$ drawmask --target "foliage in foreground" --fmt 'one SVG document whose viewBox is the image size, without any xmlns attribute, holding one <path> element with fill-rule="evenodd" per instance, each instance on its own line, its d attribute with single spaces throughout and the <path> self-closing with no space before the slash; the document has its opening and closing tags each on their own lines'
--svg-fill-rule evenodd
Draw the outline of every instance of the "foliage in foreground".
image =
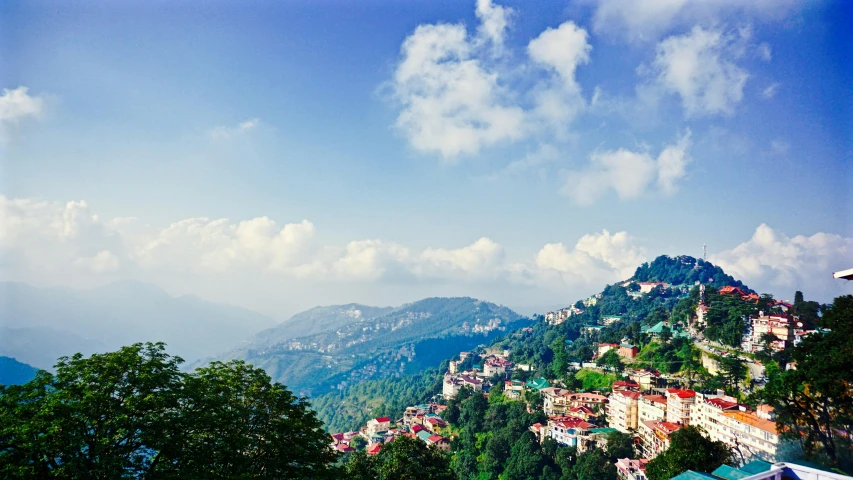
<svg viewBox="0 0 853 480">
<path fill-rule="evenodd" d="M 649 462 L 646 469 L 646 473 L 649 480 L 667 480 L 687 470 L 702 472 L 709 472 L 713 471 L 723 464 L 736 464 L 737 460 L 734 453 L 728 446 L 721 442 L 711 440 L 704 436 L 699 428 L 692 426 L 685 426 L 670 436 L 671 443 L 669 448 Z"/>
<path fill-rule="evenodd" d="M 187 375 L 178 369 L 183 360 L 166 354 L 164 343 L 125 346 L 116 352 L 59 359 L 55 375 L 42 371 L 27 385 L 0 387 L 0 478 L 118 479 L 123 478 L 181 479 L 210 478 L 331 478 L 336 475 L 330 466 L 335 459 L 322 425 L 303 399 L 297 398 L 281 384 L 272 383 L 264 371 L 238 361 L 226 363 L 216 362 Z"/>
<path fill-rule="evenodd" d="M 347 478 L 355 480 L 375 480 L 422 479 L 453 480 L 454 475 L 450 465 L 449 455 L 431 446 L 427 446 L 420 440 L 402 436 L 390 443 L 383 445 L 379 453 L 374 456 L 368 456 L 362 451 L 351 454 L 344 468 Z"/>
</svg>

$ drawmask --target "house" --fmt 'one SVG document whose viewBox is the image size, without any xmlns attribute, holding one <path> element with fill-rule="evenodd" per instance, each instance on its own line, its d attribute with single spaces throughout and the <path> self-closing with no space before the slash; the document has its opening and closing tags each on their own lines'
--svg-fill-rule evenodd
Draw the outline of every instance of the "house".
<svg viewBox="0 0 853 480">
<path fill-rule="evenodd" d="M 608 316 L 603 316 L 601 319 L 601 324 L 607 326 L 608 326 L 614 323 L 621 321 L 622 317 L 620 316 L 606 315 Z"/>
<path fill-rule="evenodd" d="M 368 437 L 372 437 L 375 435 L 386 432 L 390 429 L 390 417 L 381 417 L 379 418 L 375 418 L 368 421 L 366 427 L 366 433 Z"/>
<path fill-rule="evenodd" d="M 593 424 L 574 417 L 558 417 L 554 419 L 549 419 L 547 435 L 552 438 L 559 444 L 567 446 L 579 447 L 581 438 L 585 436 L 589 429 L 596 427 Z"/>
<path fill-rule="evenodd" d="M 631 381 L 626 381 L 618 381 L 613 383 L 612 388 L 612 392 L 616 392 L 624 390 L 637 390 L 641 387 L 638 383 Z"/>
<path fill-rule="evenodd" d="M 782 462 L 771 464 L 767 462 L 754 461 L 748 463 L 741 467 L 736 468 L 726 465 L 720 467 L 710 474 L 688 470 L 672 478 L 671 480 L 726 479 L 763 480 L 794 479 L 846 480 L 853 478 L 842 474 L 817 469 L 812 467 L 789 462 Z"/>
<path fill-rule="evenodd" d="M 527 388 L 535 390 L 541 390 L 550 387 L 549 382 L 544 378 L 540 377 L 540 378 L 531 379 L 526 381 L 524 385 Z"/>
<path fill-rule="evenodd" d="M 485 362 L 483 371 L 486 377 L 490 377 L 497 374 L 502 376 L 512 369 L 512 363 L 503 358 L 495 357 L 490 357 Z"/>
<path fill-rule="evenodd" d="M 690 335 L 676 327 L 668 326 L 665 321 L 661 321 L 656 324 L 652 326 L 645 326 L 641 327 L 641 333 L 649 334 L 654 337 L 658 337 L 662 334 L 664 327 L 668 328 L 671 333 L 673 338 L 681 337 L 689 339 Z"/>
<path fill-rule="evenodd" d="M 773 462 L 781 460 L 789 450 L 796 449 L 797 445 L 782 440 L 775 422 L 761 418 L 755 412 L 745 411 L 738 409 L 731 409 L 720 412 L 719 417 L 720 426 L 712 438 L 717 439 L 733 447 L 737 446 L 739 450 L 747 461 L 758 459 Z"/>
<path fill-rule="evenodd" d="M 617 473 L 618 477 L 623 480 L 646 480 L 645 469 L 649 460 L 644 458 L 635 460 L 626 458 L 624 459 L 618 459 L 616 463 Z"/>
<path fill-rule="evenodd" d="M 445 421 L 436 415 L 432 414 L 432 416 L 425 417 L 424 423 L 424 427 L 431 432 L 436 433 L 441 432 L 447 425 Z"/>
<path fill-rule="evenodd" d="M 640 422 L 666 420 L 667 399 L 664 395 L 642 395 L 638 403 L 638 427 Z"/>
<path fill-rule="evenodd" d="M 503 395 L 508 398 L 513 399 L 517 399 L 521 398 L 524 390 L 524 382 L 515 380 L 508 380 L 504 382 L 504 388 Z"/>
<path fill-rule="evenodd" d="M 704 325 L 706 322 L 706 318 L 709 307 L 703 303 L 700 302 L 697 306 L 696 311 L 696 323 L 699 325 Z"/>
<path fill-rule="evenodd" d="M 652 459 L 667 449 L 670 445 L 670 435 L 681 428 L 680 424 L 664 421 L 647 421 L 639 423 L 639 432 L 642 442 L 641 444 L 644 457 Z"/>
<path fill-rule="evenodd" d="M 598 415 L 595 414 L 595 412 L 585 405 L 577 406 L 569 408 L 569 415 L 574 416 L 593 423 L 596 423 L 598 419 Z"/>
<path fill-rule="evenodd" d="M 446 451 L 450 451 L 450 440 L 440 435 L 432 435 L 427 438 L 426 443 L 434 446 L 440 450 Z"/>
<path fill-rule="evenodd" d="M 613 343 L 599 343 L 598 346 L 598 357 L 602 356 L 608 351 L 615 348 L 619 349 L 619 344 Z"/>
<path fill-rule="evenodd" d="M 667 422 L 686 425 L 690 424 L 691 416 L 691 409 L 696 401 L 696 392 L 689 390 L 677 389 L 673 388 L 666 391 L 667 405 Z"/>
<path fill-rule="evenodd" d="M 638 355 L 639 349 L 635 346 L 627 343 L 623 343 L 619 345 L 618 354 L 622 357 L 632 359 Z"/>
<path fill-rule="evenodd" d="M 456 375 L 452 375 L 448 373 L 444 378 L 442 393 L 445 399 L 449 399 L 454 398 L 459 391 L 464 385 L 470 388 L 474 391 L 483 391 L 483 382 L 474 376 L 466 374 Z"/>
<path fill-rule="evenodd" d="M 454 360 L 449 362 L 449 372 L 454 374 L 459 372 L 459 365 L 461 365 L 462 361 L 460 360 Z"/>
<path fill-rule="evenodd" d="M 351 452 L 355 451 L 355 449 L 351 447 L 347 444 L 342 443 L 334 446 L 335 450 L 342 453 Z"/>
<path fill-rule="evenodd" d="M 728 396 L 697 393 L 696 398 L 696 402 L 692 408 L 691 416 L 691 424 L 695 425 L 702 428 L 712 440 L 721 440 L 719 431 L 724 428 L 721 422 L 721 413 L 725 411 L 738 410 L 739 405 L 736 399 Z"/>
<path fill-rule="evenodd" d="M 540 423 L 535 423 L 528 428 L 535 436 L 538 442 L 541 443 L 543 442 L 546 436 L 548 429 L 547 425 L 543 425 Z"/>
<path fill-rule="evenodd" d="M 761 339 L 764 334 L 773 334 L 778 339 L 770 345 L 773 350 L 778 351 L 784 350 L 787 345 L 792 345 L 795 339 L 794 330 L 794 326 L 795 322 L 793 318 L 784 314 L 777 314 L 765 315 L 761 311 L 758 317 L 751 319 L 751 338 L 748 340 L 752 347 L 751 351 L 758 351 L 762 349 Z"/>
<path fill-rule="evenodd" d="M 381 443 L 377 443 L 377 444 L 370 445 L 366 450 L 366 454 L 369 455 L 375 455 L 379 453 L 381 449 L 382 445 Z"/>
<path fill-rule="evenodd" d="M 657 288 L 664 289 L 669 285 L 663 282 L 639 282 L 640 292 L 643 293 L 649 293 L 653 290 Z"/>
<path fill-rule="evenodd" d="M 609 397 L 608 410 L 608 418 L 609 426 L 625 433 L 638 429 L 638 403 L 641 396 L 639 392 L 627 390 L 622 390 L 615 393 Z"/>
<path fill-rule="evenodd" d="M 660 374 L 658 371 L 649 369 L 643 369 L 641 370 L 633 370 L 628 372 L 629 379 L 639 384 L 640 386 L 640 390 L 648 390 L 657 385 L 660 378 Z"/>
</svg>

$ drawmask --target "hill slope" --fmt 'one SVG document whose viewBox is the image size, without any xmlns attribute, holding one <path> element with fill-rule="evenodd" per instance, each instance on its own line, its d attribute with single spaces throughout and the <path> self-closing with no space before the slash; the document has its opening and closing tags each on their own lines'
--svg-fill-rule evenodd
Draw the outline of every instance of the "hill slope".
<svg viewBox="0 0 853 480">
<path fill-rule="evenodd" d="M 4 356 L 0 356 L 0 385 L 15 385 L 29 382 L 36 374 L 38 369 L 9 357 Z"/>
<path fill-rule="evenodd" d="M 308 335 L 288 338 L 277 328 L 261 332 L 248 346 L 220 355 L 220 359 L 241 359 L 265 369 L 274 379 L 283 383 L 297 393 L 315 395 L 367 380 L 418 372 L 429 366 L 436 366 L 444 359 L 456 352 L 489 342 L 500 335 L 526 324 L 530 321 L 505 307 L 471 298 L 430 298 L 392 309 L 363 308 L 361 315 L 348 315 L 349 321 L 342 321 L 341 312 L 352 312 L 353 305 L 325 307 L 321 310 L 312 309 L 293 318 L 314 318 L 315 324 L 334 328 Z"/>
<path fill-rule="evenodd" d="M 0 284 L 0 328 L 5 328 L 0 343 L 0 353 L 24 360 L 40 368 L 50 368 L 58 356 L 114 349 L 137 342 L 150 341 L 165 341 L 170 352 L 190 360 L 213 354 L 234 346 L 257 332 L 274 324 L 273 320 L 263 315 L 241 308 L 209 302 L 193 296 L 172 297 L 157 287 L 139 282 L 122 282 L 95 289 L 79 291 L 63 288 L 39 288 L 20 283 L 4 282 Z M 39 344 L 39 335 L 46 335 L 46 341 Z"/>
</svg>

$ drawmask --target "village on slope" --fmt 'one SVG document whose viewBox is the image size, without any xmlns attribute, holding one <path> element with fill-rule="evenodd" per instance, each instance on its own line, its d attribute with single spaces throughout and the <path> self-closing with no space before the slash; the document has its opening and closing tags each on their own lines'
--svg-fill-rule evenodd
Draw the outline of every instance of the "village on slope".
<svg viewBox="0 0 853 480">
<path fill-rule="evenodd" d="M 666 450 L 674 433 L 688 425 L 699 427 L 707 438 L 724 443 L 739 455 L 742 465 L 738 467 L 723 465 L 709 475 L 689 471 L 675 478 L 778 479 L 784 469 L 796 469 L 807 476 L 809 467 L 782 463 L 798 456 L 799 443 L 782 438 L 771 406 L 761 405 L 751 408 L 722 390 L 698 391 L 684 387 L 685 379 L 664 374 L 640 362 L 634 363 L 640 350 L 625 338 L 619 343 L 597 343 L 597 350 L 590 361 L 569 361 L 569 371 L 616 375 L 610 387 L 587 391 L 567 388 L 558 380 L 539 378 L 510 380 L 513 371 L 533 372 L 535 365 L 511 363 L 509 349 L 484 348 L 478 352 L 463 352 L 451 362 L 443 380 L 441 395 L 433 398 L 434 402 L 408 407 L 401 419 L 373 418 L 358 431 L 332 434 L 332 447 L 341 452 L 354 451 L 354 444 L 364 443 L 367 455 L 375 455 L 388 443 L 401 436 L 417 437 L 427 445 L 445 451 L 450 451 L 453 426 L 440 415 L 447 407 L 442 404 L 456 397 L 462 389 L 485 394 L 496 391 L 509 400 L 525 400 L 535 396 L 548 422 L 528 426 L 540 443 L 549 437 L 562 446 L 575 447 L 580 454 L 594 448 L 607 449 L 607 434 L 617 431 L 632 435 L 640 457 L 619 459 L 616 463 L 618 477 L 627 480 L 646 480 L 645 469 L 648 462 Z M 753 386 L 764 381 L 764 367 L 753 354 L 765 350 L 779 352 L 799 344 L 803 338 L 821 330 L 805 329 L 797 317 L 789 314 L 790 302 L 774 301 L 771 310 L 744 318 L 742 342 L 739 349 L 719 345 L 704 338 L 702 333 L 708 308 L 704 301 L 704 286 L 701 286 L 700 302 L 685 329 L 665 321 L 643 327 L 642 332 L 654 341 L 680 337 L 691 340 L 702 352 L 702 366 L 713 375 L 718 372 L 720 358 L 735 357 L 747 365 Z M 541 319 L 549 325 L 557 325 L 596 302 L 600 293 L 565 309 L 547 313 Z M 637 296 L 674 287 L 662 282 L 625 282 L 621 287 L 633 287 Z M 729 285 L 718 290 L 718 294 L 757 303 L 759 296 Z M 616 316 L 603 316 L 597 325 L 583 325 L 582 334 L 594 338 L 601 329 L 621 320 Z M 627 367 L 618 370 L 601 361 L 610 352 L 614 352 Z M 821 472 L 825 478 L 850 478 Z M 530 327 L 514 335 L 533 332 Z M 795 369 L 796 364 L 788 364 L 786 368 Z"/>
</svg>

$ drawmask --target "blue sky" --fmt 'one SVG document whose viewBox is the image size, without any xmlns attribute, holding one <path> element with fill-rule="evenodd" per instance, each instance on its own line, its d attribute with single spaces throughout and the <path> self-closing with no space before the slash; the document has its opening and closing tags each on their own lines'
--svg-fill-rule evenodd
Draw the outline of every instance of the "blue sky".
<svg viewBox="0 0 853 480">
<path fill-rule="evenodd" d="M 797 287 L 824 301 L 851 288 L 826 279 L 830 272 L 853 264 L 851 175 L 853 13 L 846 2 L 598 0 L 541 3 L 483 2 L 5 2 L 2 7 L 2 67 L 0 192 L 3 196 L 2 277 L 43 285 L 91 286 L 127 278 L 153 282 L 176 294 L 192 293 L 281 315 L 316 304 L 350 301 L 391 304 L 433 295 L 468 294 L 511 305 L 559 305 L 627 276 L 638 262 L 662 254 L 700 254 L 704 242 L 712 258 L 756 288 L 787 299 Z"/>
</svg>

